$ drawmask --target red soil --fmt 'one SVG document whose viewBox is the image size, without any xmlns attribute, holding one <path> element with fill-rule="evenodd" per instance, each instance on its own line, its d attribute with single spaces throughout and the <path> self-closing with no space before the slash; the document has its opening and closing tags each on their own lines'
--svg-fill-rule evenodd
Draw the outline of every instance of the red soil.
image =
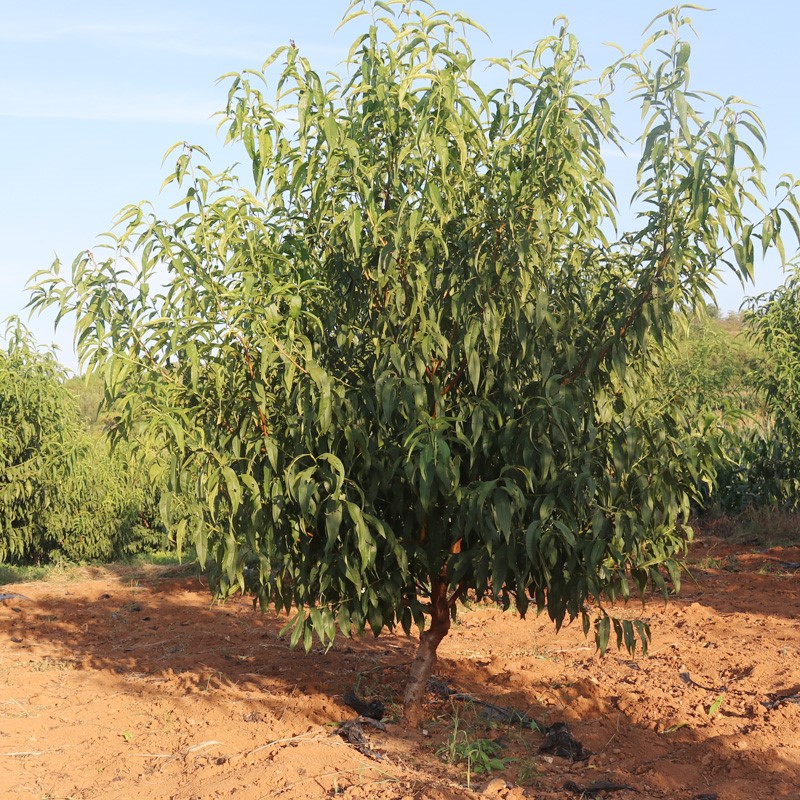
<svg viewBox="0 0 800 800">
<path fill-rule="evenodd" d="M 389 719 L 398 713 L 403 681 L 416 643 L 400 635 L 337 641 L 329 651 L 293 652 L 279 634 L 285 620 L 255 612 L 246 598 L 213 606 L 202 580 L 161 569 L 83 571 L 79 579 L 1 587 L 27 596 L 0 602 L 0 797 L 16 800 L 163 798 L 198 800 L 209 798 L 409 798 L 433 800 L 478 796 L 504 798 L 654 798 L 739 800 L 800 797 L 800 597 L 797 574 L 800 547 L 747 553 L 710 540 L 694 547 L 695 565 L 679 599 L 619 610 L 648 617 L 654 636 L 648 657 L 612 652 L 602 659 L 574 624 L 556 635 L 547 619 L 520 619 L 486 604 L 465 611 L 442 645 L 436 673 L 456 689 L 483 700 L 523 710 L 547 724 L 562 721 L 593 755 L 583 763 L 541 753 L 542 734 L 513 725 L 489 723 L 469 704 L 429 697 L 427 729 L 417 733 L 389 720 L 385 732 L 365 726 L 365 737 L 383 760 L 372 760 L 335 734 L 336 724 L 356 716 L 341 700 L 348 688 L 385 702 Z M 456 729 L 458 741 L 495 740 L 505 769 L 467 777 L 467 763 L 447 763 L 446 751 Z M 581 790 L 603 781 L 632 788 Z"/>
</svg>

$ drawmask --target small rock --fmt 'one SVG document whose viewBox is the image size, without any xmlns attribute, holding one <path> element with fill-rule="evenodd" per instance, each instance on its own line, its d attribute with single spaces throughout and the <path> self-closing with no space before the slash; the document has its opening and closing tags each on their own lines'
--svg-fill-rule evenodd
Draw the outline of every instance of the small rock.
<svg viewBox="0 0 800 800">
<path fill-rule="evenodd" d="M 494 778 L 487 783 L 482 790 L 481 794 L 488 796 L 496 796 L 505 792 L 508 787 L 506 781 L 501 778 Z"/>
</svg>

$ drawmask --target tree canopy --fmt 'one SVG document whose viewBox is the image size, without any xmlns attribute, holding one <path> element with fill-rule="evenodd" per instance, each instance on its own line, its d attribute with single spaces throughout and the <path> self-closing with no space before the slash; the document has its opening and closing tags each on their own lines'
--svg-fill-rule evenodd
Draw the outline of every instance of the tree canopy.
<svg viewBox="0 0 800 800">
<path fill-rule="evenodd" d="M 81 454 L 76 440 L 80 430 L 77 409 L 72 398 L 63 386 L 64 372 L 52 353 L 39 353 L 26 329 L 17 319 L 7 321 L 4 349 L 0 350 L 0 562 L 24 558 L 40 547 L 45 518 L 58 504 L 58 483 Z"/>
<path fill-rule="evenodd" d="M 795 265 L 782 286 L 749 301 L 745 321 L 751 339 L 766 355 L 753 377 L 753 382 L 768 411 L 760 425 L 754 427 L 749 436 L 741 438 L 741 452 L 734 469 L 730 470 L 724 490 L 728 496 L 734 493 L 742 508 L 749 504 L 764 506 L 775 506 L 793 510 L 800 508 L 800 272 Z"/>
<path fill-rule="evenodd" d="M 0 564 L 119 558 L 161 547 L 168 541 L 158 515 L 158 488 L 149 478 L 150 453 L 137 446 L 125 444 L 111 454 L 103 436 L 87 431 L 87 421 L 69 387 L 65 369 L 58 363 L 53 351 L 41 351 L 23 324 L 13 317 L 7 324 L 4 349 L 0 349 Z"/>
<path fill-rule="evenodd" d="M 656 586 L 667 591 L 662 566 L 677 587 L 689 509 L 700 482 L 713 473 L 714 446 L 677 403 L 665 403 L 646 391 L 679 314 L 708 301 L 714 279 L 727 268 L 744 281 L 752 274 L 756 243 L 782 251 L 781 222 L 797 223 L 794 183 L 784 179 L 781 204 L 770 205 L 757 152 L 765 140 L 762 124 L 746 104 L 690 90 L 686 11 L 679 7 L 655 18 L 641 52 L 621 58 L 594 83 L 565 19 L 529 51 L 492 61 L 493 88 L 477 78 L 468 39 L 476 24 L 418 2 L 353 2 L 345 23 L 365 21 L 339 76 L 321 77 L 294 45 L 279 48 L 260 69 L 225 76 L 229 89 L 220 127 L 246 154 L 253 175 L 241 183 L 231 170 L 214 173 L 198 148 L 182 143 L 169 182 L 183 192 L 172 219 L 161 218 L 146 204 L 123 210 L 106 258 L 83 252 L 65 278 L 58 266 L 37 276 L 32 305 L 76 314 L 76 342 L 83 364 L 104 376 L 107 400 L 119 407 L 118 436 L 133 430 L 170 455 L 166 478 L 185 501 L 173 516 L 179 542 L 189 538 L 212 567 L 216 592 L 252 591 L 264 605 L 293 611 L 292 643 L 393 628 L 424 630 L 406 693 L 406 718 L 416 724 L 427 678 L 458 602 L 468 595 L 546 612 L 556 625 L 582 617 L 604 649 L 612 630 L 629 649 L 649 635 L 645 624 L 610 618 L 602 603 Z M 626 78 L 643 114 L 633 230 L 619 231 L 617 200 L 604 163 L 605 150 L 623 145 L 612 114 L 612 84 Z"/>
</svg>

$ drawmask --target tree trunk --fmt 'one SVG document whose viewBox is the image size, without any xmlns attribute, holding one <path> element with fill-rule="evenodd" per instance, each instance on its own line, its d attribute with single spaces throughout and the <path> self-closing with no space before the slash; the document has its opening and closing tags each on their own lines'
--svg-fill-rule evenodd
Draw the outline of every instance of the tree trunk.
<svg viewBox="0 0 800 800">
<path fill-rule="evenodd" d="M 404 696 L 404 716 L 406 725 L 419 728 L 423 720 L 423 703 L 428 681 L 436 661 L 436 651 L 439 644 L 448 632 L 450 627 L 450 608 L 447 598 L 447 582 L 444 576 L 438 576 L 432 580 L 431 591 L 431 616 L 429 628 L 421 634 L 417 654 L 412 664 Z"/>
</svg>

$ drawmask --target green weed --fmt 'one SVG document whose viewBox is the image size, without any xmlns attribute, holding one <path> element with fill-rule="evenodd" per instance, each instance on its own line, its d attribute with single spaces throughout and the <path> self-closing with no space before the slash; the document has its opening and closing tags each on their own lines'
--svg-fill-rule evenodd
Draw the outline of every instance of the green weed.
<svg viewBox="0 0 800 800">
<path fill-rule="evenodd" d="M 708 711 L 708 715 L 711 719 L 718 714 L 723 704 L 725 697 L 722 693 L 710 704 Z"/>
<path fill-rule="evenodd" d="M 494 741 L 484 738 L 474 738 L 470 732 L 463 726 L 463 722 L 456 714 L 453 718 L 453 729 L 446 741 L 439 749 L 437 753 L 443 760 L 451 764 L 466 764 L 466 787 L 471 790 L 473 775 L 486 774 L 496 770 L 503 770 L 512 759 L 500 758 L 501 746 Z"/>
</svg>

